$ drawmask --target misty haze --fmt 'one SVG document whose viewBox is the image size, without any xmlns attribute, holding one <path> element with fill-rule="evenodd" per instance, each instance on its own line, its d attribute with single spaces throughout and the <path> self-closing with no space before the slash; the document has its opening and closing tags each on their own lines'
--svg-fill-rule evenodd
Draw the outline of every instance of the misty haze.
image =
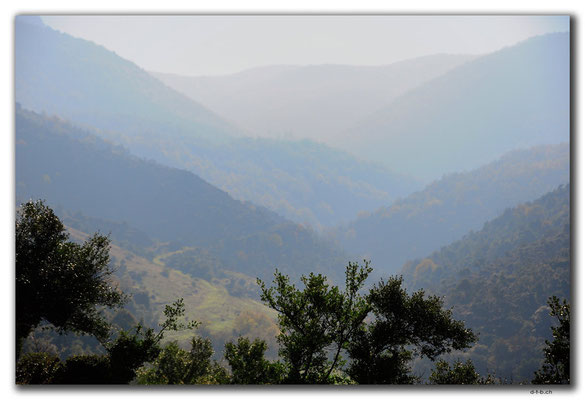
<svg viewBox="0 0 585 400">
<path fill-rule="evenodd" d="M 571 272 L 570 99 L 570 21 L 568 16 L 393 16 L 384 15 L 52 16 L 20 15 L 14 22 L 16 253 L 16 384 L 25 384 L 533 384 L 569 384 Z"/>
</svg>

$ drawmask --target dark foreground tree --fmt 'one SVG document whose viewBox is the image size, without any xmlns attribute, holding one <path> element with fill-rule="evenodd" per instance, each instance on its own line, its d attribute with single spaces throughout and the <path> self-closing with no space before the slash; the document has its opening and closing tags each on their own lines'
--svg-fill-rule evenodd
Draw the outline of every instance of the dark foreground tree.
<svg viewBox="0 0 585 400">
<path fill-rule="evenodd" d="M 479 384 L 483 382 L 478 372 L 476 372 L 475 367 L 470 359 L 464 363 L 458 360 L 451 366 L 447 361 L 439 360 L 435 365 L 435 367 L 431 373 L 429 380 L 431 384 L 446 384 L 455 385 L 468 384 L 466 385 L 475 384 Z"/>
<path fill-rule="evenodd" d="M 334 371 L 340 366 L 341 351 L 368 313 L 369 306 L 359 292 L 371 269 L 367 263 L 363 267 L 351 262 L 346 269 L 346 290 L 342 291 L 336 286 L 329 286 L 326 277 L 320 274 L 300 277 L 305 287 L 301 290 L 289 282 L 289 277 L 276 271 L 274 281 L 275 287 L 267 288 L 264 282 L 258 280 L 261 290 L 261 299 L 270 307 L 279 313 L 278 318 L 281 332 L 277 338 L 280 345 L 279 354 L 283 359 L 286 371 L 285 383 L 333 383 Z"/>
<path fill-rule="evenodd" d="M 218 363 L 211 359 L 214 353 L 212 345 L 210 340 L 196 336 L 191 339 L 191 350 L 187 351 L 179 347 L 176 341 L 172 341 L 165 346 L 156 360 L 149 366 L 141 368 L 138 372 L 137 383 L 146 385 L 161 384 L 167 385 L 170 384 L 176 385 L 195 384 L 225 384 L 229 383 L 229 378 L 227 370 Z"/>
<path fill-rule="evenodd" d="M 286 369 L 285 383 L 339 383 L 343 382 L 401 384 L 414 383 L 415 379 L 410 373 L 409 362 L 416 356 L 426 357 L 432 360 L 444 353 L 469 347 L 477 339 L 472 331 L 465 328 L 463 322 L 454 320 L 450 310 L 444 310 L 442 300 L 434 296 L 426 298 L 422 290 L 410 295 L 402 288 L 402 278 L 392 278 L 373 287 L 365 298 L 359 292 L 371 270 L 368 263 L 363 267 L 350 263 L 346 270 L 346 289 L 342 292 L 335 286 L 330 287 L 322 275 L 312 275 L 300 278 L 305 287 L 302 291 L 290 283 L 288 277 L 276 272 L 275 277 L 275 287 L 268 288 L 260 281 L 262 300 L 279 313 L 280 334 L 278 340 L 281 346 L 279 353 L 283 359 Z M 346 372 L 350 379 L 339 377 L 343 362 L 341 356 L 344 349 L 351 360 Z M 372 318 L 368 323 L 364 322 L 369 313 Z"/>
<path fill-rule="evenodd" d="M 145 328 L 139 323 L 132 332 L 123 331 L 115 338 L 104 344 L 106 354 L 77 355 L 69 358 L 63 363 L 56 356 L 45 353 L 38 353 L 26 354 L 18 361 L 16 369 L 16 384 L 127 384 L 133 381 L 139 368 L 146 363 L 155 362 L 161 353 L 160 343 L 167 331 L 190 329 L 198 325 L 195 321 L 183 322 L 182 318 L 185 312 L 183 299 L 179 299 L 172 304 L 165 306 L 164 314 L 166 318 L 157 334 L 152 328 Z M 207 355 L 207 349 L 212 347 L 210 343 L 204 343 L 198 347 L 194 344 L 192 352 L 194 358 L 198 360 L 209 358 L 212 352 Z M 217 371 L 213 371 L 211 375 L 220 376 L 223 370 L 221 366 Z M 201 374 L 196 370 L 193 374 Z M 223 383 L 228 383 L 226 378 Z"/>
<path fill-rule="evenodd" d="M 16 384 L 31 384 L 35 385 L 42 384 L 56 384 L 61 383 L 61 375 L 64 367 L 60 360 L 56 355 L 42 352 L 38 352 L 34 353 L 29 353 L 21 357 L 16 367 Z"/>
<path fill-rule="evenodd" d="M 109 325 L 100 312 L 99 307 L 118 307 L 124 303 L 125 296 L 113 286 L 109 278 L 113 272 L 109 267 L 109 241 L 107 237 L 95 234 L 82 244 L 74 243 L 68 240 L 69 236 L 62 223 L 52 210 L 41 201 L 24 203 L 17 215 L 16 229 L 16 354 L 18 358 L 22 344 L 31 331 L 43 321 L 51 323 L 59 332 L 70 331 L 93 335 L 102 341 L 108 337 Z"/>
<path fill-rule="evenodd" d="M 546 346 L 544 350 L 545 358 L 544 362 L 541 368 L 535 372 L 535 377 L 532 381 L 533 384 L 570 384 L 570 306 L 565 299 L 562 303 L 554 296 L 548 299 L 548 304 L 551 309 L 550 315 L 557 318 L 559 325 L 551 328 L 553 333 L 553 342 L 545 341 Z"/>
<path fill-rule="evenodd" d="M 230 383 L 235 384 L 276 384 L 282 382 L 283 365 L 279 362 L 271 362 L 265 359 L 265 352 L 267 348 L 266 342 L 257 338 L 252 342 L 247 338 L 243 337 L 239 337 L 236 343 L 230 341 L 225 344 L 224 356 L 228 363 L 231 369 L 231 376 Z"/>
<path fill-rule="evenodd" d="M 347 348 L 351 361 L 347 372 L 352 379 L 361 384 L 405 384 L 414 383 L 416 379 L 410 373 L 409 363 L 415 356 L 426 357 L 433 360 L 438 356 L 454 349 L 460 350 L 468 347 L 477 339 L 472 331 L 465 328 L 464 322 L 453 320 L 451 310 L 444 310 L 442 300 L 435 296 L 425 298 L 424 291 L 420 290 L 410 295 L 402 288 L 402 278 L 390 278 L 387 282 L 382 281 L 372 288 L 367 298 L 374 318 L 372 322 L 362 324 L 349 341 Z"/>
</svg>

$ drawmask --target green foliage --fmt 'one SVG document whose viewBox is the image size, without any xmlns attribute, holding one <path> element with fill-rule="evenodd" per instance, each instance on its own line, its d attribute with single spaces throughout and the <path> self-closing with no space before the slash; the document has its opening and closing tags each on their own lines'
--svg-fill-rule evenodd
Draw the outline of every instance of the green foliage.
<svg viewBox="0 0 585 400">
<path fill-rule="evenodd" d="M 201 338 L 196 336 L 191 339 L 191 350 L 187 351 L 180 348 L 176 341 L 171 342 L 166 345 L 156 360 L 148 367 L 144 367 L 140 369 L 136 380 L 138 384 L 148 385 L 159 384 L 224 384 L 229 382 L 228 372 L 215 361 L 212 361 L 211 358 L 214 352 L 210 340 Z"/>
<path fill-rule="evenodd" d="M 451 310 L 444 310 L 442 300 L 435 296 L 425 297 L 424 291 L 420 290 L 410 296 L 402 287 L 402 278 L 390 278 L 387 282 L 381 281 L 370 290 L 367 300 L 375 319 L 368 323 L 363 323 L 350 340 L 347 348 L 351 361 L 348 371 L 349 376 L 359 383 L 373 384 L 378 383 L 392 384 L 413 383 L 415 378 L 409 375 L 408 362 L 415 356 L 424 356 L 432 360 L 441 354 L 469 347 L 476 339 L 472 331 L 466 329 L 462 321 L 453 320 Z"/>
<path fill-rule="evenodd" d="M 137 325 L 132 335 L 126 331 L 122 331 L 118 337 L 113 342 L 109 343 L 106 347 L 111 365 L 111 371 L 112 383 L 128 383 L 134 379 L 136 375 L 136 370 L 145 363 L 154 361 L 159 355 L 161 350 L 159 344 L 167 331 L 175 331 L 194 328 L 199 324 L 194 321 L 184 322 L 179 319 L 185 315 L 184 302 L 182 298 L 176 301 L 171 305 L 165 305 L 164 314 L 166 318 L 164 322 L 160 324 L 160 328 L 159 332 L 155 334 L 154 329 L 150 328 L 145 329 L 141 324 Z"/>
<path fill-rule="evenodd" d="M 554 296 L 549 299 L 548 304 L 551 310 L 550 315 L 556 318 L 559 325 L 555 327 L 551 327 L 553 335 L 553 342 L 545 341 L 546 345 L 544 351 L 545 359 L 540 369 L 535 372 L 535 376 L 531 383 L 536 384 L 571 384 L 570 373 L 570 306 L 565 299 L 562 303 Z"/>
<path fill-rule="evenodd" d="M 113 383 L 128 383 L 134 379 L 136 370 L 146 362 L 154 360 L 158 355 L 160 351 L 158 344 L 160 340 L 154 333 L 152 329 L 145 329 L 138 325 L 132 334 L 122 331 L 116 340 L 115 340 L 107 346 L 107 350 L 111 364 Z"/>
<path fill-rule="evenodd" d="M 228 362 L 231 369 L 231 376 L 230 383 L 235 384 L 276 384 L 281 382 L 283 378 L 283 364 L 279 362 L 270 362 L 264 358 L 264 354 L 267 348 L 266 342 L 256 338 L 252 343 L 248 338 L 238 336 L 237 343 L 227 342 L 225 345 L 224 357 Z"/>
<path fill-rule="evenodd" d="M 54 384 L 59 383 L 59 377 L 64 367 L 59 358 L 54 355 L 46 353 L 29 353 L 20 358 L 16 366 L 16 384 L 36 385 L 37 384 Z"/>
<path fill-rule="evenodd" d="M 23 341 L 30 332 L 44 320 L 54 325 L 59 332 L 71 331 L 92 334 L 102 341 L 107 338 L 110 326 L 104 318 L 98 307 L 120 307 L 125 300 L 125 296 L 113 286 L 110 277 L 113 272 L 109 267 L 109 241 L 107 237 L 95 234 L 82 244 L 70 242 L 64 226 L 52 210 L 41 201 L 31 201 L 22 205 L 16 219 L 16 322 L 17 358 Z"/>
<path fill-rule="evenodd" d="M 429 380 L 431 384 L 441 384 L 460 385 L 464 384 L 468 385 L 481 383 L 481 377 L 475 370 L 475 368 L 471 360 L 468 360 L 464 363 L 458 360 L 452 366 L 446 361 L 440 360 L 435 364 L 435 368 L 431 374 Z"/>
<path fill-rule="evenodd" d="M 197 326 L 197 322 L 184 322 L 179 319 L 185 315 L 183 300 L 179 299 L 171 305 L 167 305 L 164 312 L 166 319 L 160 326 L 160 330 L 156 334 L 153 328 L 145 328 L 138 323 L 132 332 L 122 330 L 116 338 L 105 344 L 106 354 L 76 355 L 68 358 L 63 366 L 56 356 L 51 356 L 45 353 L 31 353 L 22 357 L 17 367 L 17 383 L 22 384 L 49 383 L 72 384 L 127 384 L 134 380 L 137 370 L 146 363 L 155 361 L 161 352 L 160 343 L 166 332 L 174 330 L 189 329 Z"/>
<path fill-rule="evenodd" d="M 275 271 L 274 287 L 267 288 L 264 282 L 258 280 L 261 290 L 261 298 L 268 306 L 277 311 L 281 332 L 278 336 L 278 341 L 281 346 L 279 353 L 285 363 L 286 373 L 285 383 L 330 383 L 331 374 L 340 363 L 342 349 L 366 316 L 369 310 L 368 302 L 358 293 L 372 269 L 366 261 L 366 266 L 360 266 L 356 263 L 350 263 L 346 269 L 346 288 L 343 292 L 336 286 L 329 286 L 325 277 L 320 274 L 300 277 L 304 285 L 304 290 L 297 289 L 295 285 L 290 283 L 289 277 Z M 328 350 L 334 353 L 329 361 Z"/>
</svg>

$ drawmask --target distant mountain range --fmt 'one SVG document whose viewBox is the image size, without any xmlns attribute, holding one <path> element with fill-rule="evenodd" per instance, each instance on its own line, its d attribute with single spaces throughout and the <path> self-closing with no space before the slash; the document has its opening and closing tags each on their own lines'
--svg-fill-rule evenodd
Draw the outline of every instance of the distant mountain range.
<svg viewBox="0 0 585 400">
<path fill-rule="evenodd" d="M 419 187 L 419 183 L 403 174 L 396 174 L 384 167 L 356 159 L 348 154 L 314 142 L 240 138 L 242 132 L 200 104 L 171 89 L 134 64 L 95 44 L 60 33 L 35 21 L 18 16 L 15 25 L 15 99 L 26 109 L 58 115 L 88 129 L 97 128 L 100 136 L 125 146 L 134 154 L 170 166 L 189 170 L 235 197 L 265 206 L 292 220 L 317 227 L 334 225 L 351 219 L 359 212 L 379 207 Z"/>
<path fill-rule="evenodd" d="M 543 144 L 554 144 L 569 141 L 570 90 L 570 39 L 568 33 L 556 33 L 531 38 L 514 46 L 477 58 L 455 68 L 399 97 L 392 103 L 356 124 L 339 138 L 339 146 L 355 154 L 367 155 L 368 159 L 379 162 L 396 171 L 410 174 L 428 181 L 449 173 L 476 168 L 515 148 Z"/>
<path fill-rule="evenodd" d="M 422 256 L 460 238 L 471 230 L 480 229 L 485 221 L 495 217 L 505 209 L 538 197 L 562 184 L 569 183 L 570 151 L 568 144 L 540 146 L 525 150 L 519 150 L 508 153 L 496 161 L 470 172 L 452 174 L 430 184 L 422 190 L 412 194 L 372 213 L 361 217 L 335 232 L 337 238 L 344 248 L 352 254 L 359 254 L 361 258 L 370 259 L 380 272 L 396 273 L 407 260 Z"/>
<path fill-rule="evenodd" d="M 199 140 L 217 142 L 237 134 L 237 129 L 203 106 L 169 88 L 133 63 L 125 60 L 99 45 L 54 30 L 35 19 L 24 16 L 17 16 L 15 22 L 15 100 L 30 110 L 55 114 L 78 123 L 105 130 L 119 131 L 135 138 L 140 137 L 159 136 L 162 132 L 170 138 L 195 137 Z"/>
<path fill-rule="evenodd" d="M 231 75 L 191 77 L 157 73 L 151 73 L 170 87 L 207 106 L 245 130 L 251 136 L 300 139 L 311 138 L 334 146 L 338 144 L 338 134 L 373 112 L 391 103 L 394 99 L 412 89 L 474 58 L 475 56 L 438 54 L 404 61 L 382 66 L 316 65 L 304 66 L 272 66 L 255 68 Z"/>
</svg>

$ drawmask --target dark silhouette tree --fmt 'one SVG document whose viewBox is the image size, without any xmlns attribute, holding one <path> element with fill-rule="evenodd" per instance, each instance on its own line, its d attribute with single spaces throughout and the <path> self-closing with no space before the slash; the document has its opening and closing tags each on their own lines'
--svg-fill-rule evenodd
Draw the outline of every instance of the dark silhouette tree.
<svg viewBox="0 0 585 400">
<path fill-rule="evenodd" d="M 61 374 L 64 366 L 56 355 L 43 352 L 37 352 L 33 353 L 29 353 L 21 357 L 16 366 L 16 384 L 57 384 L 61 383 Z"/>
<path fill-rule="evenodd" d="M 371 289 L 366 299 L 371 309 L 374 319 L 370 322 L 361 324 L 360 329 L 355 332 L 348 344 L 347 349 L 351 362 L 347 372 L 352 379 L 359 383 L 368 384 L 406 384 L 415 382 L 416 378 L 410 374 L 409 362 L 416 356 L 423 356 L 433 360 L 438 356 L 454 349 L 465 349 L 477 339 L 472 331 L 465 328 L 464 322 L 453 320 L 451 310 L 443 310 L 443 301 L 435 296 L 425 297 L 424 291 L 420 290 L 410 295 L 402 288 L 402 278 L 390 278 L 387 282 L 381 281 Z"/>
<path fill-rule="evenodd" d="M 224 356 L 228 363 L 231 369 L 231 376 L 230 383 L 235 384 L 276 384 L 282 381 L 283 366 L 281 362 L 271 362 L 265 359 L 264 355 L 267 348 L 266 342 L 257 338 L 252 342 L 247 338 L 243 337 L 239 337 L 236 343 L 230 341 L 225 344 Z"/>
<path fill-rule="evenodd" d="M 166 318 L 164 322 L 160 324 L 160 329 L 157 334 L 152 328 L 145 328 L 140 324 L 136 325 L 133 331 L 121 331 L 117 337 L 104 344 L 106 354 L 75 355 L 69 358 L 63 363 L 55 356 L 45 353 L 38 353 L 26 354 L 18 361 L 16 383 L 23 384 L 51 383 L 58 384 L 127 384 L 133 381 L 139 368 L 148 362 L 155 362 L 162 352 L 160 343 L 167 331 L 174 330 L 190 329 L 198 325 L 195 321 L 185 322 L 181 320 L 185 313 L 183 299 L 179 299 L 172 304 L 165 306 L 164 314 Z M 204 344 L 198 348 L 197 353 L 191 352 L 194 359 L 205 361 L 205 357 L 209 358 L 212 353 L 210 342 Z M 221 376 L 222 371 L 221 366 L 213 371 L 213 375 Z M 206 349 L 211 351 L 210 355 L 205 355 Z"/>
<path fill-rule="evenodd" d="M 445 360 L 439 360 L 435 365 L 435 367 L 431 373 L 429 380 L 431 384 L 449 384 L 453 385 L 470 384 L 478 384 L 482 383 L 481 377 L 476 371 L 474 366 L 471 360 L 467 360 L 466 362 L 458 361 L 454 362 L 452 366 Z"/>
<path fill-rule="evenodd" d="M 553 342 L 545 341 L 546 346 L 544 350 L 545 359 L 543 364 L 539 370 L 535 372 L 535 377 L 532 381 L 533 384 L 570 384 L 570 306 L 565 299 L 562 303 L 555 295 L 548 299 L 548 304 L 551 309 L 550 315 L 556 318 L 558 322 L 558 326 L 551 327 L 553 335 Z"/>
<path fill-rule="evenodd" d="M 119 307 L 125 302 L 125 296 L 113 286 L 109 276 L 114 272 L 109 268 L 109 241 L 107 237 L 95 234 L 81 244 L 71 242 L 63 224 L 50 208 L 41 201 L 24 203 L 17 214 L 16 228 L 16 354 L 18 358 L 22 344 L 31 331 L 43 321 L 50 323 L 60 332 L 70 331 L 93 335 L 100 340 L 107 339 L 110 327 L 100 311 L 100 307 Z"/>
<path fill-rule="evenodd" d="M 193 384 L 225 384 L 229 383 L 228 373 L 224 367 L 212 359 L 214 353 L 211 341 L 208 339 L 196 336 L 191 339 L 191 347 L 190 351 L 180 348 L 176 341 L 172 341 L 165 346 L 151 366 L 140 370 L 138 374 L 137 383 L 142 384 L 150 385 L 157 384 L 172 384 L 176 385 Z"/>
</svg>

